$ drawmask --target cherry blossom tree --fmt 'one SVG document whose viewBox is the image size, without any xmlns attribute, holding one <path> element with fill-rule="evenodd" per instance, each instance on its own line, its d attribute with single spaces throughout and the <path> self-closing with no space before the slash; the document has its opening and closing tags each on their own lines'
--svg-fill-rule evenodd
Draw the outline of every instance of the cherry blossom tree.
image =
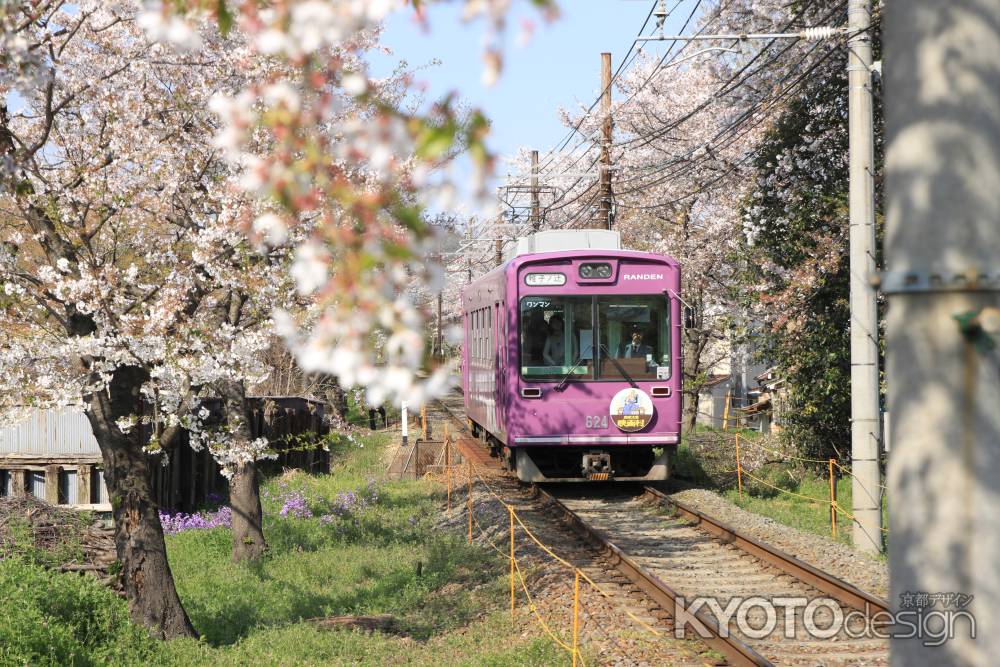
<svg viewBox="0 0 1000 667">
<path fill-rule="evenodd" d="M 767 353 L 780 366 L 788 388 L 788 409 L 784 419 L 788 434 L 807 457 L 825 459 L 834 456 L 849 460 L 850 414 L 850 339 L 848 197 L 849 192 L 847 50 L 839 49 L 819 64 L 790 100 L 768 134 L 766 146 L 754 162 L 754 193 L 744 204 L 745 229 L 748 240 L 745 282 L 748 286 L 749 303 L 762 325 L 760 338 Z M 874 107 L 876 230 L 881 229 L 883 135 L 881 99 L 876 88 Z M 880 11 L 873 15 L 875 34 L 873 43 L 878 54 Z M 820 7 L 835 7 L 834 3 L 819 3 Z"/>
<path fill-rule="evenodd" d="M 185 429 L 195 447 L 208 446 L 234 479 L 234 508 L 248 519 L 243 527 L 234 522 L 234 557 L 247 542 L 251 556 L 263 548 L 253 464 L 269 454 L 265 443 L 249 437 L 245 386 L 262 378 L 261 352 L 270 344 L 266 321 L 275 316 L 306 371 L 331 371 L 343 386 L 362 385 L 372 403 L 425 396 L 445 388 L 446 369 L 420 384 L 413 377 L 421 359 L 423 315 L 403 289 L 414 276 L 427 276 L 432 238 L 420 214 L 421 199 L 448 191 L 450 184 L 430 188 L 426 175 L 463 146 L 486 168 L 485 120 L 479 113 L 459 118 L 447 99 L 426 115 L 405 114 L 395 106 L 406 79 L 385 87 L 367 77 L 361 55 L 372 46 L 388 3 L 280 2 L 263 9 L 254 3 L 241 4 L 234 15 L 225 3 L 210 3 L 215 21 L 207 25 L 196 3 L 183 16 L 169 13 L 177 4 L 142 13 L 134 3 L 6 3 L 1 14 L 5 50 L 0 61 L 0 155 L 3 167 L 0 189 L 1 370 L 5 402 L 49 406 L 82 401 L 104 456 L 125 588 L 133 617 L 166 638 L 194 633 L 174 589 L 150 484 L 149 451 L 170 452 Z M 209 428 L 197 398 L 208 389 L 222 396 L 227 409 L 223 428 Z M 491 26 L 501 29 L 506 3 L 490 3 Z M 488 48 L 487 73 L 499 70 L 497 52 Z"/>
<path fill-rule="evenodd" d="M 199 54 L 181 54 L 147 39 L 134 5 L 87 2 L 56 8 L 42 19 L 26 19 L 28 53 L 44 49 L 43 77 L 11 79 L 19 94 L 0 105 L 0 152 L 6 164 L 0 197 L 0 286 L 0 369 L 3 403 L 44 407 L 82 403 L 100 447 L 115 520 L 115 539 L 132 616 L 165 637 L 194 634 L 174 588 L 150 480 L 151 451 L 170 455 L 186 430 L 194 448 L 208 447 L 232 481 L 234 559 L 255 555 L 264 548 L 255 463 L 271 454 L 266 440 L 251 438 L 245 388 L 266 376 L 260 353 L 271 343 L 271 315 L 277 307 L 292 309 L 298 298 L 288 269 L 294 237 L 281 238 L 260 225 L 249 237 L 237 225 L 245 216 L 265 217 L 257 201 L 241 194 L 238 177 L 213 141 L 218 121 L 207 108 L 214 95 L 240 89 L 264 62 L 248 67 L 246 45 L 234 35 L 223 39 L 213 25 L 203 26 Z M 227 409 L 224 426 L 209 428 L 198 399 L 207 393 L 222 396 Z"/>
<path fill-rule="evenodd" d="M 406 400 L 415 405 L 447 388 L 450 368 L 442 367 L 422 382 L 416 376 L 425 356 L 424 332 L 430 313 L 416 304 L 407 287 L 414 278 L 439 290 L 442 275 L 436 263 L 437 243 L 421 212 L 422 205 L 440 199 L 445 207 L 455 187 L 449 178 L 428 177 L 462 149 L 477 163 L 477 186 L 485 192 L 484 176 L 493 162 L 484 140 L 489 126 L 480 112 L 465 113 L 448 97 L 425 113 L 404 111 L 402 104 L 367 104 L 365 114 L 339 116 L 341 104 L 329 91 L 342 90 L 362 102 L 370 102 L 373 87 L 362 56 L 379 21 L 395 8 L 414 12 L 418 19 L 426 21 L 423 5 L 384 1 L 331 3 L 317 0 L 291 0 L 261 8 L 254 4 L 198 3 L 166 3 L 146 16 L 150 35 L 191 49 L 198 42 L 180 27 L 202 13 L 214 14 L 223 31 L 234 24 L 247 35 L 254 54 L 288 64 L 234 94 L 219 97 L 214 106 L 225 124 L 217 137 L 232 164 L 246 175 L 241 182 L 248 193 L 276 209 L 266 222 L 246 220 L 244 226 L 265 225 L 282 233 L 309 218 L 314 230 L 298 245 L 293 273 L 302 295 L 312 297 L 317 305 L 306 318 L 279 316 L 279 328 L 305 371 L 331 373 L 345 387 L 362 386 L 371 405 Z M 484 52 L 484 81 L 495 80 L 502 63 L 500 44 L 510 3 L 506 0 L 471 1 L 463 2 L 465 19 L 486 18 L 488 39 Z M 275 140 L 264 152 L 253 146 L 253 137 L 263 131 Z M 533 3 L 551 18 L 555 10 L 549 1 Z M 265 90 L 281 90 L 281 96 L 264 97 Z"/>
</svg>

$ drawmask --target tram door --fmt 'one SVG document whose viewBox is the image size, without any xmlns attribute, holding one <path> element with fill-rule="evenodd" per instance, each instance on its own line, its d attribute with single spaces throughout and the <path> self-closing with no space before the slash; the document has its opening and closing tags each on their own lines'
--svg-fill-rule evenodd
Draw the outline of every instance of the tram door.
<svg viewBox="0 0 1000 667">
<path fill-rule="evenodd" d="M 497 352 L 495 367 L 496 379 L 495 377 L 496 417 L 497 431 L 505 434 L 505 419 L 507 407 L 506 366 L 507 347 L 506 338 L 506 323 L 503 310 L 500 303 L 494 303 L 494 321 L 496 325 L 494 329 L 496 339 L 495 343 Z"/>
</svg>

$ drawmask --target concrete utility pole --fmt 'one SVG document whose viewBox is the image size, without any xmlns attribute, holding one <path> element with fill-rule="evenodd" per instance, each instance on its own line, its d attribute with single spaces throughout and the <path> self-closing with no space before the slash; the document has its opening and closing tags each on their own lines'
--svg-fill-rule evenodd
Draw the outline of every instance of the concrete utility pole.
<svg viewBox="0 0 1000 667">
<path fill-rule="evenodd" d="M 467 284 L 471 284 L 472 280 L 472 273 L 473 275 L 471 257 L 467 256 Z M 466 235 L 468 244 L 472 244 L 472 232 L 471 228 L 469 228 Z"/>
<path fill-rule="evenodd" d="M 437 296 L 437 320 L 436 343 L 437 355 L 439 359 L 443 358 L 443 325 L 442 321 L 443 299 L 443 287 Z"/>
<path fill-rule="evenodd" d="M 871 23 L 871 0 L 850 0 L 848 5 L 849 153 L 849 179 L 850 313 L 852 488 L 853 515 L 858 519 L 853 524 L 853 540 L 856 547 L 866 551 L 882 551 L 879 445 L 881 438 L 879 407 L 878 327 L 876 291 L 870 281 L 876 270 L 873 172 L 874 168 L 873 123 L 871 76 L 872 55 L 870 27 Z"/>
<path fill-rule="evenodd" d="M 888 404 L 892 422 L 888 481 L 891 507 L 890 562 L 890 601 L 902 608 L 908 592 L 959 593 L 975 597 L 965 610 L 976 618 L 976 638 L 971 640 L 967 618 L 955 622 L 955 636 L 936 649 L 923 646 L 921 637 L 892 639 L 892 665 L 995 666 L 1000 655 L 1000 510 L 1000 349 L 996 306 L 1000 303 L 1000 5 L 982 0 L 913 0 L 886 4 L 885 61 L 887 209 L 885 247 L 887 270 L 881 285 L 890 300 L 887 319 Z"/>
<path fill-rule="evenodd" d="M 601 54 L 602 60 L 602 90 L 601 105 L 603 121 L 602 126 L 602 140 L 600 156 L 600 183 L 599 224 L 611 229 L 613 225 L 612 212 L 611 159 L 612 132 L 613 128 L 611 116 L 611 53 L 605 52 Z"/>
<path fill-rule="evenodd" d="M 533 232 L 538 232 L 541 224 L 538 170 L 538 162 L 539 158 L 537 150 L 532 150 L 531 155 L 531 208 L 530 221 Z"/>
</svg>

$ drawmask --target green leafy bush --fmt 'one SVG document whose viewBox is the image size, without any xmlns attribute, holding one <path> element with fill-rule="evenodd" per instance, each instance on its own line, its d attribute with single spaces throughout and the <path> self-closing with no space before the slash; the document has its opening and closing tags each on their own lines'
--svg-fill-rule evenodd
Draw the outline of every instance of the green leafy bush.
<svg viewBox="0 0 1000 667">
<path fill-rule="evenodd" d="M 89 576 L 57 573 L 21 558 L 0 560 L 0 597 L 5 603 L 0 606 L 0 665 L 83 665 L 136 664 L 147 662 L 155 648 L 154 643 L 143 630 L 130 622 L 126 603 Z"/>
</svg>

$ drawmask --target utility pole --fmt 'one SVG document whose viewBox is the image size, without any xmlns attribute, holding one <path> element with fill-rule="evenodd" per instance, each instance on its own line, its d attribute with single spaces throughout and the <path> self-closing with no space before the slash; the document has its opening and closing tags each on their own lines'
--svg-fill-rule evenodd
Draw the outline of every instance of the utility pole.
<svg viewBox="0 0 1000 667">
<path fill-rule="evenodd" d="M 880 285 L 889 299 L 886 334 L 888 403 L 891 420 L 888 491 L 892 509 L 890 541 L 890 600 L 902 607 L 909 592 L 955 592 L 972 598 L 963 610 L 976 619 L 976 637 L 971 639 L 968 618 L 956 618 L 946 642 L 928 649 L 920 637 L 891 639 L 892 665 L 978 666 L 995 665 L 1000 655 L 1000 633 L 995 632 L 1000 616 L 1000 511 L 996 510 L 1000 484 L 1000 353 L 1000 312 L 1000 245 L 997 222 L 1000 216 L 1000 123 L 997 114 L 997 82 L 1000 78 L 1000 27 L 996 5 L 976 0 L 912 0 L 904 3 L 886 3 L 885 50 L 887 208 L 885 238 L 886 271 Z"/>
<path fill-rule="evenodd" d="M 473 275 L 471 257 L 469 257 L 467 252 L 467 284 L 471 284 Z M 470 244 L 472 243 L 472 232 L 471 227 L 467 229 L 467 243 Z"/>
<path fill-rule="evenodd" d="M 601 99 L 602 119 L 602 140 L 600 156 L 600 183 L 599 224 L 609 229 L 613 227 L 612 210 L 611 165 L 612 126 L 611 111 L 611 55 L 608 51 L 601 54 L 602 62 L 601 76 L 602 82 L 602 95 Z"/>
<path fill-rule="evenodd" d="M 879 406 L 879 389 L 877 295 L 871 280 L 876 270 L 873 171 L 874 167 L 873 122 L 871 79 L 872 52 L 871 39 L 871 0 L 849 0 L 848 9 L 849 155 L 849 204 L 851 416 L 852 511 L 857 520 L 853 521 L 853 540 L 856 547 L 864 551 L 879 552 L 882 544 L 879 453 L 881 437 Z"/>
<path fill-rule="evenodd" d="M 503 259 L 502 255 L 503 249 L 503 241 L 500 237 L 495 240 L 495 266 L 498 267 L 503 263 Z"/>
<path fill-rule="evenodd" d="M 436 345 L 438 358 L 443 360 L 443 330 L 442 323 L 443 295 L 443 286 L 437 297 L 437 337 Z"/>
<path fill-rule="evenodd" d="M 531 150 L 531 210 L 530 219 L 531 227 L 533 232 L 538 232 L 541 224 L 539 192 L 538 167 L 539 154 L 537 150 Z"/>
</svg>

